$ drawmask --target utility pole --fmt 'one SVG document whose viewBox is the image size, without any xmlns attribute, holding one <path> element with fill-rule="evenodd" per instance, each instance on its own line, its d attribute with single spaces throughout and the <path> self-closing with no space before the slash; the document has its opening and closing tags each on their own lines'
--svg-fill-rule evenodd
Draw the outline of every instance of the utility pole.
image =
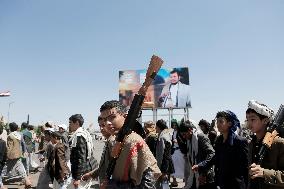
<svg viewBox="0 0 284 189">
<path fill-rule="evenodd" d="M 8 125 L 10 121 L 10 108 L 13 103 L 15 103 L 15 101 L 13 101 L 9 103 L 8 112 L 8 117 L 7 115 L 8 119 Z"/>
</svg>

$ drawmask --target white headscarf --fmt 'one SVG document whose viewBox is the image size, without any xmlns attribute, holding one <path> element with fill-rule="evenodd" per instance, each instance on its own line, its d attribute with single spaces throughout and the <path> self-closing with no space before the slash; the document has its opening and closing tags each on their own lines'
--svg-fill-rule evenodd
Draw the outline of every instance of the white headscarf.
<svg viewBox="0 0 284 189">
<path fill-rule="evenodd" d="M 254 100 L 250 100 L 248 104 L 248 108 L 251 109 L 255 110 L 258 114 L 268 117 L 271 122 L 273 119 L 274 111 L 270 108 L 265 105 L 258 102 Z"/>
<path fill-rule="evenodd" d="M 10 133 L 9 136 L 13 137 L 20 141 L 21 141 L 22 136 L 20 132 L 16 131 L 14 131 Z"/>
</svg>

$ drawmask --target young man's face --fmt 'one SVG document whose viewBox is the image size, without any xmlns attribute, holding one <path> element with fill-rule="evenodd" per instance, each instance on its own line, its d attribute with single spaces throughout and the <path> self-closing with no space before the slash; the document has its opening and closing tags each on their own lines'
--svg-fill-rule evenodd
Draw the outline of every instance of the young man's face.
<svg viewBox="0 0 284 189">
<path fill-rule="evenodd" d="M 146 135 L 149 134 L 149 130 L 144 126 L 144 128 L 143 128 L 145 132 Z"/>
<path fill-rule="evenodd" d="M 42 133 L 43 132 L 45 131 L 45 127 L 42 126 L 40 129 Z"/>
<path fill-rule="evenodd" d="M 51 135 L 50 140 L 52 143 L 53 144 L 57 144 L 58 140 L 54 137 L 52 136 Z"/>
<path fill-rule="evenodd" d="M 101 118 L 105 125 L 109 130 L 115 134 L 117 134 L 120 129 L 123 125 L 125 120 L 125 115 L 122 114 L 117 112 L 116 108 L 114 108 L 107 110 L 103 110 L 100 115 Z"/>
<path fill-rule="evenodd" d="M 266 130 L 266 127 L 268 120 L 267 118 L 261 120 L 259 116 L 255 113 L 248 113 L 246 114 L 247 124 L 248 128 L 254 133 L 258 133 L 263 132 Z"/>
<path fill-rule="evenodd" d="M 221 117 L 217 118 L 217 125 L 218 131 L 222 134 L 228 133 L 231 126 L 231 122 L 227 121 L 224 117 Z"/>
<path fill-rule="evenodd" d="M 208 132 L 208 130 L 206 126 L 204 125 L 199 125 L 200 129 L 202 130 L 204 134 L 207 134 Z"/>
<path fill-rule="evenodd" d="M 193 131 L 190 127 L 187 132 L 181 132 L 181 134 L 183 138 L 188 140 L 191 139 L 193 132 Z"/>
<path fill-rule="evenodd" d="M 59 127 L 59 131 L 60 133 L 64 133 L 65 131 L 63 128 Z"/>
<path fill-rule="evenodd" d="M 170 75 L 170 80 L 172 84 L 174 84 L 178 82 L 180 78 L 176 72 L 175 72 L 171 74 Z"/>
<path fill-rule="evenodd" d="M 80 127 L 79 122 L 79 121 L 74 122 L 70 120 L 69 121 L 69 130 L 71 133 L 75 131 Z"/>
<path fill-rule="evenodd" d="M 162 131 L 159 127 L 156 126 L 156 133 L 160 134 Z"/>
<path fill-rule="evenodd" d="M 105 138 L 108 138 L 111 134 L 103 120 L 102 120 L 98 121 L 98 122 L 100 129 L 100 130 L 102 134 Z"/>
<path fill-rule="evenodd" d="M 172 123 L 171 127 L 175 130 L 176 130 L 178 126 L 177 125 L 176 123 Z"/>
<path fill-rule="evenodd" d="M 45 141 L 49 142 L 51 139 L 51 137 L 49 133 L 45 133 L 44 138 Z"/>
</svg>

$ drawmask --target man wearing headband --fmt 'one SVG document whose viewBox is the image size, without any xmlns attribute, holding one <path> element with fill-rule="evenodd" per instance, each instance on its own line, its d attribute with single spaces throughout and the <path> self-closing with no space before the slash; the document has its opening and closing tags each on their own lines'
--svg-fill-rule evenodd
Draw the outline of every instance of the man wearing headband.
<svg viewBox="0 0 284 189">
<path fill-rule="evenodd" d="M 249 172 L 250 178 L 250 189 L 275 189 L 284 188 L 284 139 L 280 137 L 276 136 L 273 141 L 271 147 L 265 155 L 261 165 L 257 165 L 259 151 L 262 145 L 262 142 L 267 130 L 267 126 L 272 122 L 274 113 L 272 109 L 271 109 L 265 105 L 258 102 L 254 100 L 250 100 L 248 104 L 248 108 L 246 111 L 246 117 L 248 126 L 251 131 L 255 134 L 252 139 L 249 145 L 249 162 L 250 168 Z M 257 182 L 254 182 L 256 177 L 258 178 Z"/>
<path fill-rule="evenodd" d="M 216 117 L 217 121 L 217 128 L 221 135 L 217 137 L 215 148 L 215 171 L 216 183 L 219 188 L 224 189 L 246 189 L 248 181 L 248 143 L 246 139 L 236 134 L 235 131 L 240 127 L 240 123 L 237 117 L 232 111 L 226 110 L 217 113 Z"/>
</svg>

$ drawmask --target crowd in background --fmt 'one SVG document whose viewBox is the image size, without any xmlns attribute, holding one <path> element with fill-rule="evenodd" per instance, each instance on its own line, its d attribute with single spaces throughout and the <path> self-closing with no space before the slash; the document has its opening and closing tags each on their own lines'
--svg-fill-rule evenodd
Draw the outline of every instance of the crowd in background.
<svg viewBox="0 0 284 189">
<path fill-rule="evenodd" d="M 46 122 L 44 125 L 39 127 L 37 133 L 34 131 L 34 127 L 24 122 L 19 126 L 14 122 L 8 124 L 8 133 L 3 126 L 3 121 L 0 127 L 0 132 L 1 136 L 0 143 L 0 188 L 5 189 L 2 180 L 7 182 L 14 179 L 20 179 L 26 188 L 31 188 L 32 184 L 30 176 L 30 172 L 37 172 L 40 166 L 42 169 L 38 179 L 36 188 L 45 189 L 53 188 L 57 189 L 72 188 L 78 188 L 82 174 L 93 169 L 98 165 L 94 157 L 94 150 L 92 138 L 88 131 L 82 128 L 84 121 L 83 117 L 79 114 L 75 114 L 69 118 L 69 126 L 62 124 L 56 125 L 51 122 Z M 36 157 L 39 160 L 39 164 L 36 163 Z M 36 143 L 38 144 L 38 148 L 36 148 Z"/>
<path fill-rule="evenodd" d="M 156 122 L 146 121 L 143 126 L 137 121 L 131 131 L 125 130 L 124 124 L 127 114 L 127 108 L 118 101 L 106 101 L 101 107 L 98 122 L 102 134 L 106 140 L 99 164 L 95 158 L 96 148 L 89 132 L 83 128 L 84 120 L 81 114 L 74 114 L 69 119 L 69 127 L 63 124 L 55 125 L 50 122 L 45 123 L 36 135 L 33 126 L 22 123 L 20 128 L 15 122 L 9 123 L 9 134 L 1 125 L 0 130 L 1 137 L 0 142 L 0 189 L 4 188 L 2 179 L 18 177 L 22 179 L 26 188 L 32 187 L 29 175 L 31 171 L 37 171 L 39 166 L 43 167 L 39 177 L 37 188 L 42 189 L 54 188 L 58 189 L 73 188 L 90 188 L 92 179 L 98 179 L 101 188 L 119 188 L 127 189 L 150 188 L 165 189 L 171 187 L 177 187 L 182 181 L 185 189 L 265 189 L 284 188 L 284 139 L 279 136 L 283 133 L 283 128 L 270 135 L 271 145 L 262 158 L 260 150 L 266 140 L 267 130 L 274 118 L 274 112 L 269 107 L 256 101 L 249 101 L 248 107 L 246 111 L 246 125 L 241 127 L 239 119 L 232 111 L 226 110 L 217 112 L 215 117 L 211 123 L 203 119 L 198 122 L 183 119 L 179 121 L 172 119 L 168 124 L 163 118 Z M 126 134 L 120 142 L 118 135 L 122 134 Z M 39 158 L 40 164 L 35 163 L 34 158 Z M 35 150 L 35 142 L 39 142 L 38 149 Z M 109 165 L 113 165 L 112 170 Z"/>
<path fill-rule="evenodd" d="M 113 156 L 111 148 L 114 149 L 118 146 L 122 153 L 136 152 L 128 156 L 129 166 L 114 166 L 121 168 L 126 167 L 126 169 L 119 169 L 122 173 L 113 177 L 109 180 L 102 179 L 101 182 L 107 188 L 159 188 L 164 189 L 178 186 L 177 178 L 181 178 L 185 185 L 184 189 L 208 189 L 212 188 L 229 189 L 265 189 L 284 188 L 284 139 L 280 137 L 283 132 L 283 126 L 279 125 L 277 134 L 270 138 L 271 144 L 261 161 L 261 148 L 265 142 L 265 136 L 270 134 L 268 129 L 272 124 L 275 114 L 269 107 L 256 101 L 249 101 L 248 107 L 245 113 L 246 117 L 246 125 L 241 127 L 239 119 L 232 111 L 226 110 L 217 112 L 214 120 L 210 123 L 202 118 L 197 125 L 193 120 L 182 120 L 178 123 L 176 119 L 171 120 L 171 129 L 165 120 L 159 120 L 156 122 L 150 121 L 144 122 L 144 129 L 146 136 L 141 131 L 135 131 L 139 136 L 133 137 L 132 143 L 139 146 L 131 145 L 127 146 L 110 137 L 119 135 L 123 124 L 125 115 L 121 108 L 123 105 L 116 101 L 110 101 L 106 102 L 108 112 L 104 108 L 99 118 L 99 124 L 102 131 L 109 134 L 105 148 L 110 152 L 102 154 L 100 166 L 107 169 L 109 160 L 111 160 Z M 147 163 L 142 154 L 150 153 L 151 158 L 155 158 L 157 162 L 152 162 L 149 166 L 150 170 L 144 168 L 144 174 L 140 175 L 138 182 L 134 182 L 136 178 L 135 172 L 141 163 L 143 165 Z M 86 180 L 97 177 L 97 173 L 92 171 L 83 175 L 82 179 Z M 131 165 L 135 165 L 136 170 L 132 170 Z M 152 176 L 146 175 L 150 172 Z M 123 183 L 123 187 L 118 186 Z M 133 131 L 130 135 L 134 136 Z M 157 165 L 159 170 L 155 169 Z"/>
</svg>

